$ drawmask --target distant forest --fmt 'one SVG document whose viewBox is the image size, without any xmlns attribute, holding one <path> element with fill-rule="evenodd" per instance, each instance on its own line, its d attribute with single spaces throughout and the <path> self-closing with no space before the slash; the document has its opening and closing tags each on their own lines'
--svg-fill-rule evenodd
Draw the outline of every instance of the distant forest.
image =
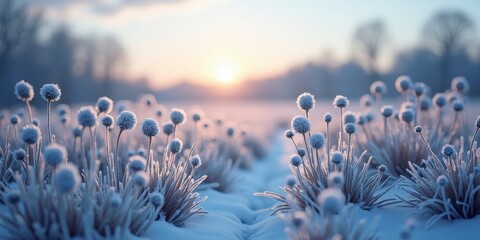
<svg viewBox="0 0 480 240">
<path fill-rule="evenodd" d="M 436 13 L 425 23 L 419 43 L 413 48 L 397 52 L 392 69 L 384 74 L 378 71 L 378 56 L 389 41 L 388 30 L 382 20 L 374 20 L 360 25 L 352 35 L 354 55 L 351 60 L 339 65 L 332 65 L 327 57 L 298 65 L 287 71 L 269 79 L 251 79 L 240 84 L 234 93 L 224 94 L 217 88 L 182 83 L 169 89 L 155 91 L 150 88 L 147 79 L 124 79 L 128 58 L 128 54 L 118 40 L 108 35 L 78 37 L 73 35 L 66 24 L 51 28 L 47 37 L 40 37 L 42 31 L 48 26 L 40 13 L 32 15 L 28 10 L 28 5 L 19 5 L 10 0 L 0 1 L 0 106 L 10 106 L 18 102 L 13 93 L 14 84 L 22 79 L 31 82 L 37 91 L 45 83 L 58 83 L 63 92 L 62 102 L 71 103 L 94 101 L 100 96 L 106 95 L 116 99 L 133 99 L 142 93 L 154 93 L 159 100 L 174 99 L 207 99 L 230 98 L 240 99 L 253 98 L 275 99 L 293 97 L 304 91 L 310 91 L 318 97 L 331 97 L 337 94 L 344 94 L 355 98 L 368 91 L 370 83 L 376 80 L 382 80 L 388 85 L 390 95 L 394 93 L 393 81 L 400 75 L 409 75 L 414 81 L 425 82 L 435 91 L 448 90 L 451 78 L 462 75 L 470 81 L 470 96 L 480 96 L 480 45 L 474 34 L 475 27 L 468 15 L 458 11 L 445 11 Z M 32 104 L 37 105 L 41 100 L 37 97 Z"/>
</svg>

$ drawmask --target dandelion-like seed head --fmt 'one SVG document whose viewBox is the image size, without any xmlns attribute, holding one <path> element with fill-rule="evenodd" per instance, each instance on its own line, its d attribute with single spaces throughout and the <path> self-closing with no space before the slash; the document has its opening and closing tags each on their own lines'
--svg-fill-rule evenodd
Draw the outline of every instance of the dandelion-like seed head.
<svg viewBox="0 0 480 240">
<path fill-rule="evenodd" d="M 311 147 L 315 149 L 319 149 L 323 147 L 325 143 L 325 135 L 322 133 L 315 133 L 311 135 L 310 141 Z"/>
<path fill-rule="evenodd" d="M 305 212 L 301 211 L 294 211 L 292 215 L 292 224 L 295 228 L 299 228 L 306 222 L 304 221 L 309 221 L 306 218 Z"/>
<path fill-rule="evenodd" d="M 40 120 L 37 118 L 33 118 L 32 120 L 32 124 L 37 127 L 41 126 L 40 125 Z"/>
<path fill-rule="evenodd" d="M 428 97 L 425 96 L 420 99 L 420 110 L 423 111 L 427 111 L 431 108 L 432 104 L 432 100 Z"/>
<path fill-rule="evenodd" d="M 326 123 L 330 123 L 333 119 L 332 115 L 330 113 L 326 113 L 324 116 L 324 120 Z"/>
<path fill-rule="evenodd" d="M 418 82 L 414 84 L 414 89 L 413 87 L 415 95 L 418 97 L 422 96 L 425 93 L 426 89 L 426 85 L 422 82 Z"/>
<path fill-rule="evenodd" d="M 361 126 L 365 124 L 367 121 L 367 119 L 365 115 L 361 114 L 358 118 L 358 119 L 357 123 Z"/>
<path fill-rule="evenodd" d="M 53 184 L 56 190 L 57 191 L 64 194 L 72 192 L 76 190 L 79 185 L 81 181 L 81 178 L 77 167 L 71 163 L 64 163 L 59 166 L 56 171 L 54 176 L 54 180 Z"/>
<path fill-rule="evenodd" d="M 332 163 L 334 163 L 336 165 L 341 165 L 344 161 L 345 159 L 344 154 L 338 151 L 336 151 L 331 154 L 331 159 Z"/>
<path fill-rule="evenodd" d="M 197 168 L 201 166 L 202 162 L 200 157 L 199 155 L 195 155 L 193 156 L 189 159 L 190 163 L 193 168 Z"/>
<path fill-rule="evenodd" d="M 372 122 L 375 118 L 375 114 L 373 112 L 369 112 L 365 115 L 367 122 Z"/>
<path fill-rule="evenodd" d="M 61 96 L 62 93 L 61 90 L 57 84 L 52 84 L 44 84 L 40 90 L 40 94 L 43 99 L 48 102 L 54 102 L 59 100 Z"/>
<path fill-rule="evenodd" d="M 162 208 L 165 202 L 165 200 L 164 195 L 158 192 L 154 192 L 150 194 L 149 199 L 150 203 L 156 208 Z"/>
<path fill-rule="evenodd" d="M 23 162 L 26 158 L 26 152 L 25 150 L 20 148 L 21 149 L 15 149 L 17 150 L 13 151 L 13 159 L 17 161 Z"/>
<path fill-rule="evenodd" d="M 34 90 L 32 86 L 27 82 L 23 80 L 17 82 L 14 88 L 15 95 L 16 95 L 19 100 L 26 101 L 30 101 L 33 99 L 34 95 Z"/>
<path fill-rule="evenodd" d="M 32 145 L 37 143 L 41 136 L 41 132 L 39 128 L 37 126 L 33 125 L 27 125 L 23 127 L 20 133 L 20 137 L 22 141 L 22 142 L 27 144 Z"/>
<path fill-rule="evenodd" d="M 166 122 L 168 123 L 164 123 L 163 128 L 162 126 L 163 132 L 164 134 L 168 136 L 169 135 L 173 133 L 174 129 L 174 125 L 172 123 Z"/>
<path fill-rule="evenodd" d="M 97 100 L 96 107 L 98 112 L 102 112 L 108 114 L 112 111 L 113 107 L 113 100 L 108 97 L 104 96 L 102 97 L 101 97 Z"/>
<path fill-rule="evenodd" d="M 402 75 L 397 78 L 395 82 L 395 86 L 396 90 L 400 93 L 405 93 L 409 91 L 412 87 L 413 83 L 410 77 L 405 75 Z"/>
<path fill-rule="evenodd" d="M 182 150 L 183 144 L 181 140 L 177 138 L 171 140 L 168 146 L 170 152 L 174 154 L 178 153 Z"/>
<path fill-rule="evenodd" d="M 327 177 L 328 185 L 329 186 L 335 186 L 342 187 L 345 181 L 343 173 L 336 171 L 332 172 L 330 172 Z"/>
<path fill-rule="evenodd" d="M 142 132 L 144 136 L 148 137 L 152 137 L 158 135 L 159 131 L 159 126 L 156 120 L 155 120 L 151 118 L 146 118 L 142 123 Z"/>
<path fill-rule="evenodd" d="M 199 122 L 202 118 L 202 116 L 203 114 L 197 111 L 198 112 L 195 112 L 192 116 L 192 120 L 195 122 Z"/>
<path fill-rule="evenodd" d="M 344 116 L 344 122 L 347 123 L 355 123 L 356 121 L 356 117 L 355 113 L 351 112 L 352 111 L 347 111 Z"/>
<path fill-rule="evenodd" d="M 297 116 L 292 119 L 291 126 L 294 131 L 301 134 L 304 134 L 310 131 L 310 123 L 308 119 L 306 117 L 302 116 Z"/>
<path fill-rule="evenodd" d="M 293 131 L 289 129 L 290 130 L 286 130 L 285 132 L 285 136 L 286 138 L 290 138 L 290 139 L 294 137 L 294 135 Z"/>
<path fill-rule="evenodd" d="M 419 125 L 415 127 L 414 130 L 415 132 L 420 133 L 423 131 L 423 127 Z"/>
<path fill-rule="evenodd" d="M 296 179 L 295 177 L 290 175 L 290 176 L 287 177 L 286 182 L 286 183 L 289 188 L 293 188 L 297 183 Z"/>
<path fill-rule="evenodd" d="M 134 173 L 133 180 L 136 185 L 140 187 L 146 187 L 149 183 L 149 176 L 146 172 L 142 171 L 138 171 Z"/>
<path fill-rule="evenodd" d="M 296 100 L 297 105 L 301 110 L 308 111 L 314 108 L 315 104 L 315 100 L 314 95 L 305 92 L 297 97 L 297 102 Z"/>
<path fill-rule="evenodd" d="M 386 84 L 382 81 L 376 81 L 372 83 L 370 87 L 370 93 L 373 95 L 385 95 L 383 94 L 387 93 L 387 89 Z"/>
<path fill-rule="evenodd" d="M 337 188 L 327 188 L 321 192 L 318 198 L 319 204 L 324 213 L 329 214 L 338 214 L 343 208 L 345 204 L 345 197 L 341 190 Z"/>
<path fill-rule="evenodd" d="M 80 126 L 76 126 L 78 127 L 74 127 L 72 130 L 72 133 L 75 138 L 80 137 L 82 133 L 82 128 Z"/>
<path fill-rule="evenodd" d="M 463 77 L 459 76 L 461 77 L 456 77 L 452 80 L 451 84 L 451 88 L 452 90 L 461 94 L 466 94 L 469 90 L 469 83 L 465 77 Z"/>
<path fill-rule="evenodd" d="M 132 129 L 136 126 L 137 120 L 136 116 L 133 112 L 129 111 L 122 111 L 117 118 L 116 123 L 117 126 L 122 130 L 128 130 Z"/>
<path fill-rule="evenodd" d="M 452 106 L 455 112 L 460 112 L 464 110 L 465 106 L 463 101 L 459 100 L 456 100 L 454 101 Z"/>
<path fill-rule="evenodd" d="M 400 113 L 400 117 L 402 121 L 406 122 L 407 124 L 411 123 L 414 119 L 415 115 L 414 111 L 411 109 L 403 109 Z"/>
<path fill-rule="evenodd" d="M 94 127 L 96 124 L 97 119 L 97 115 L 94 109 L 90 106 L 84 106 L 79 109 L 77 113 L 77 120 L 79 124 L 80 125 L 85 128 L 86 127 Z"/>
<path fill-rule="evenodd" d="M 441 186 L 446 186 L 448 183 L 449 182 L 447 177 L 444 175 L 440 175 L 437 179 L 437 184 Z"/>
<path fill-rule="evenodd" d="M 446 95 L 443 93 L 438 93 L 436 94 L 435 94 L 433 98 L 433 102 L 435 103 L 437 107 L 441 108 L 447 104 L 448 102 Z"/>
<path fill-rule="evenodd" d="M 16 114 L 12 114 L 10 118 L 10 124 L 15 125 L 20 124 L 21 122 L 21 118 Z"/>
<path fill-rule="evenodd" d="M 442 154 L 446 157 L 448 158 L 454 156 L 452 155 L 456 155 L 456 149 L 454 148 L 455 147 L 449 144 L 447 144 L 442 147 Z"/>
<path fill-rule="evenodd" d="M 186 119 L 186 115 L 184 111 L 182 109 L 178 109 L 174 108 L 174 110 L 173 108 L 170 115 L 170 119 L 173 124 L 177 125 L 185 123 Z"/>
<path fill-rule="evenodd" d="M 380 165 L 377 169 L 378 172 L 381 173 L 385 173 L 387 171 L 387 167 L 386 166 L 382 164 L 383 165 Z"/>
<path fill-rule="evenodd" d="M 394 109 L 392 105 L 386 105 L 382 107 L 381 110 L 382 115 L 386 118 L 391 117 L 393 115 Z"/>
<path fill-rule="evenodd" d="M 138 171 L 142 171 L 146 169 L 146 164 L 147 160 L 142 156 L 138 155 L 134 155 L 129 158 L 129 169 L 135 172 Z"/>
<path fill-rule="evenodd" d="M 345 123 L 344 130 L 345 132 L 350 135 L 356 133 L 357 129 L 355 124 L 353 123 L 347 123 L 346 125 Z"/>
<path fill-rule="evenodd" d="M 294 155 L 291 155 L 290 160 L 290 162 L 293 166 L 298 167 L 302 164 L 302 160 L 300 156 L 296 154 L 292 154 Z"/>
<path fill-rule="evenodd" d="M 121 197 L 118 193 L 113 193 L 110 198 L 109 200 L 109 204 L 112 208 L 116 208 L 115 209 L 120 207 L 121 206 L 123 201 Z"/>
<path fill-rule="evenodd" d="M 299 156 L 303 158 L 306 154 L 306 150 L 303 148 L 298 148 L 297 153 Z"/>
<path fill-rule="evenodd" d="M 347 97 L 341 95 L 337 95 L 334 99 L 333 104 L 335 107 L 342 108 L 347 107 L 349 105 L 349 101 Z"/>
<path fill-rule="evenodd" d="M 107 114 L 108 115 L 103 116 L 101 120 L 101 122 L 103 126 L 108 128 L 112 126 L 114 124 L 114 120 L 112 116 Z"/>
<path fill-rule="evenodd" d="M 46 147 L 45 147 L 43 155 L 46 163 L 54 168 L 63 162 L 65 162 L 68 156 L 68 155 L 67 151 L 65 147 L 58 144 L 53 144 Z"/>
</svg>

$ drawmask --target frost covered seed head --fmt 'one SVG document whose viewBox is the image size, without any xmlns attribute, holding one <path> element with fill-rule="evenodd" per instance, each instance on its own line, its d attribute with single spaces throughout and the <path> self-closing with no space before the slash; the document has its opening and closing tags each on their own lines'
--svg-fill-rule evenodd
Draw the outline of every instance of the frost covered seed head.
<svg viewBox="0 0 480 240">
<path fill-rule="evenodd" d="M 301 157 L 299 155 L 295 154 L 293 154 L 292 156 L 291 154 L 290 161 L 290 162 L 293 166 L 298 167 L 301 165 L 302 161 Z"/>
<path fill-rule="evenodd" d="M 462 94 L 466 94 L 469 90 L 469 84 L 466 78 L 464 77 L 456 77 L 452 80 L 451 87 L 452 90 Z"/>
<path fill-rule="evenodd" d="M 54 186 L 56 190 L 57 191 L 61 193 L 69 193 L 76 190 L 81 181 L 81 176 L 80 178 L 79 172 L 76 166 L 70 163 L 64 163 L 66 164 L 61 164 L 57 170 L 56 171 L 54 177 Z"/>
<path fill-rule="evenodd" d="M 442 150 L 442 154 L 446 157 L 447 157 L 447 158 L 452 156 L 456 154 L 456 150 L 455 150 L 454 146 L 450 145 L 451 144 L 447 144 L 443 146 Z"/>
<path fill-rule="evenodd" d="M 61 163 L 66 161 L 68 154 L 66 148 L 60 145 L 56 144 L 53 144 L 46 147 L 45 146 L 44 153 L 44 158 L 46 163 L 51 166 L 55 167 L 59 165 Z"/>
<path fill-rule="evenodd" d="M 112 111 L 113 107 L 113 103 L 112 99 L 109 98 L 105 96 L 102 96 L 104 97 L 100 97 L 97 101 L 96 106 L 98 112 L 102 112 L 108 114 Z"/>
<path fill-rule="evenodd" d="M 148 137 L 152 137 L 158 135 L 159 131 L 159 126 L 156 120 L 155 120 L 151 118 L 148 118 L 144 120 L 142 124 L 142 132 L 144 136 Z"/>
<path fill-rule="evenodd" d="M 176 108 L 172 109 L 170 116 L 170 120 L 171 120 L 173 124 L 177 125 L 182 124 L 185 122 L 185 112 L 181 109 L 174 109 Z"/>
<path fill-rule="evenodd" d="M 344 128 L 345 132 L 350 135 L 355 133 L 356 131 L 356 125 L 353 123 L 347 123 Z"/>
<path fill-rule="evenodd" d="M 90 106 L 86 106 L 80 108 L 77 113 L 77 120 L 79 124 L 80 125 L 85 128 L 86 127 L 94 127 L 96 123 L 97 119 L 97 115 L 93 108 Z"/>
<path fill-rule="evenodd" d="M 376 81 L 372 83 L 370 87 L 370 93 L 373 95 L 382 95 L 386 93 L 387 92 L 387 88 L 385 83 L 381 81 Z"/>
<path fill-rule="evenodd" d="M 330 113 L 326 113 L 324 116 L 324 120 L 326 123 L 330 123 L 332 120 L 333 119 L 331 114 Z"/>
<path fill-rule="evenodd" d="M 128 130 L 132 129 L 136 126 L 137 120 L 136 116 L 133 112 L 129 111 L 122 111 L 117 118 L 116 123 L 117 126 L 122 130 Z"/>
<path fill-rule="evenodd" d="M 192 116 L 192 120 L 195 122 L 197 122 L 201 120 L 201 114 L 197 112 L 198 113 L 194 113 Z"/>
<path fill-rule="evenodd" d="M 40 94 L 43 99 L 48 102 L 54 102 L 59 100 L 61 96 L 62 93 L 60 88 L 59 88 L 57 84 L 44 84 L 40 90 Z"/>
<path fill-rule="evenodd" d="M 230 127 L 228 127 L 227 130 L 227 135 L 228 137 L 232 137 L 234 133 L 234 128 Z"/>
<path fill-rule="evenodd" d="M 285 137 L 288 138 L 293 138 L 294 134 L 292 130 L 286 130 L 285 133 Z"/>
<path fill-rule="evenodd" d="M 381 108 L 381 112 L 384 117 L 387 118 L 393 115 L 393 106 L 391 105 L 386 105 Z"/>
<path fill-rule="evenodd" d="M 120 207 L 121 206 L 123 201 L 122 200 L 121 196 L 117 193 L 113 193 L 110 199 L 109 198 L 109 203 L 111 207 L 116 208 Z"/>
<path fill-rule="evenodd" d="M 340 151 L 336 151 L 331 154 L 331 159 L 332 163 L 336 164 L 337 165 L 341 165 L 344 161 L 345 157 L 344 157 L 343 153 L 339 152 Z"/>
<path fill-rule="evenodd" d="M 345 197 L 341 190 L 340 190 L 336 188 L 327 188 L 321 192 L 318 198 L 319 204 L 325 214 L 338 214 L 343 208 L 345 204 Z"/>
<path fill-rule="evenodd" d="M 199 155 L 195 155 L 191 157 L 189 161 L 190 161 L 191 166 L 194 168 L 200 167 L 202 163 L 201 159 Z"/>
<path fill-rule="evenodd" d="M 327 177 L 328 182 L 328 186 L 335 186 L 342 187 L 344 183 L 344 177 L 343 173 L 336 171 L 332 172 L 330 172 Z"/>
<path fill-rule="evenodd" d="M 301 110 L 308 111 L 314 108 L 315 104 L 315 100 L 313 95 L 309 93 L 304 93 L 300 95 L 299 95 L 296 102 L 298 106 Z"/>
<path fill-rule="evenodd" d="M 423 127 L 419 125 L 414 128 L 415 132 L 420 133 L 422 132 L 423 128 Z"/>
<path fill-rule="evenodd" d="M 72 133 L 74 136 L 75 137 L 80 137 L 82 133 L 82 128 L 80 127 L 76 127 L 72 129 Z"/>
<path fill-rule="evenodd" d="M 324 134 L 320 133 L 315 133 L 311 135 L 310 141 L 311 147 L 315 149 L 319 149 L 323 147 L 325 143 L 325 138 Z"/>
<path fill-rule="evenodd" d="M 400 114 L 400 116 L 401 120 L 407 123 L 408 124 L 414 120 L 415 113 L 414 112 L 412 109 L 404 109 Z"/>
<path fill-rule="evenodd" d="M 358 118 L 358 122 L 356 122 L 360 125 L 364 125 L 367 121 L 367 120 L 366 116 L 362 114 L 362 116 L 361 114 Z"/>
<path fill-rule="evenodd" d="M 23 127 L 20 133 L 20 137 L 23 143 L 30 144 L 28 145 L 36 144 L 40 138 L 41 137 L 41 133 L 39 128 L 37 126 L 33 125 L 25 125 L 27 126 Z"/>
<path fill-rule="evenodd" d="M 17 114 L 13 114 L 12 116 L 11 114 L 10 120 L 10 124 L 15 125 L 16 125 L 20 123 L 21 123 L 21 119 Z"/>
<path fill-rule="evenodd" d="M 292 119 L 291 126 L 294 131 L 298 133 L 304 134 L 310 131 L 310 123 L 308 119 L 306 117 L 302 116 L 297 116 Z"/>
<path fill-rule="evenodd" d="M 446 97 L 445 94 L 441 93 L 438 93 L 434 95 L 433 100 L 433 101 L 436 105 L 436 106 L 440 108 L 446 105 L 447 103 L 448 102 Z"/>
<path fill-rule="evenodd" d="M 163 127 L 163 133 L 167 135 L 167 136 L 173 133 L 174 129 L 174 125 L 172 123 L 168 123 L 168 122 L 164 124 Z"/>
<path fill-rule="evenodd" d="M 437 184 L 439 184 L 441 186 L 446 186 L 448 183 L 448 178 L 444 175 L 440 175 L 437 179 Z"/>
<path fill-rule="evenodd" d="M 108 128 L 109 127 L 110 127 L 114 124 L 114 120 L 112 116 L 107 114 L 108 115 L 103 116 L 101 120 L 102 125 Z"/>
<path fill-rule="evenodd" d="M 348 106 L 349 104 L 349 100 L 345 97 L 341 95 L 337 95 L 334 100 L 333 103 L 334 106 L 339 108 L 343 108 Z"/>
<path fill-rule="evenodd" d="M 381 173 L 385 173 L 387 171 L 387 167 L 386 166 L 382 164 L 383 165 L 380 165 L 377 169 L 378 172 Z"/>
<path fill-rule="evenodd" d="M 373 112 L 369 112 L 365 115 L 367 122 L 372 122 L 375 118 L 375 114 Z"/>
<path fill-rule="evenodd" d="M 414 91 L 416 96 L 419 97 L 424 94 L 426 90 L 426 86 L 425 84 L 421 82 L 418 82 L 414 84 Z"/>
<path fill-rule="evenodd" d="M 293 176 L 288 176 L 286 182 L 286 183 L 289 188 L 293 188 L 296 184 L 297 182 L 295 177 Z"/>
<path fill-rule="evenodd" d="M 455 100 L 453 103 L 453 108 L 455 112 L 459 112 L 463 111 L 465 106 L 464 105 L 463 101 L 459 100 Z"/>
<path fill-rule="evenodd" d="M 40 122 L 38 118 L 33 118 L 32 120 L 32 124 L 37 127 L 41 126 L 40 125 Z"/>
<path fill-rule="evenodd" d="M 154 207 L 159 208 L 163 207 L 165 200 L 164 195 L 158 192 L 154 192 L 150 194 L 149 199 L 150 202 Z"/>
<path fill-rule="evenodd" d="M 303 148 L 298 148 L 297 153 L 299 156 L 303 158 L 306 154 L 306 150 Z"/>
<path fill-rule="evenodd" d="M 177 138 L 176 138 L 172 140 L 171 140 L 169 144 L 169 151 L 173 153 L 174 154 L 178 153 L 182 150 L 183 144 L 181 140 Z"/>
<path fill-rule="evenodd" d="M 349 111 L 345 113 L 344 118 L 344 122 L 347 123 L 355 123 L 356 121 L 356 117 L 354 113 Z"/>
<path fill-rule="evenodd" d="M 146 169 L 146 162 L 147 162 L 145 158 L 139 155 L 134 155 L 129 158 L 129 169 L 130 169 L 135 172 L 138 171 L 142 171 Z"/>
<path fill-rule="evenodd" d="M 32 85 L 31 85 L 23 80 L 22 80 L 18 82 L 17 82 L 14 89 L 15 94 L 19 100 L 26 101 L 30 101 L 33 99 L 34 95 L 34 91 Z"/>
<path fill-rule="evenodd" d="M 400 93 L 405 93 L 411 89 L 413 84 L 411 79 L 409 76 L 403 75 L 396 79 L 395 84 L 396 90 Z"/>
<path fill-rule="evenodd" d="M 146 172 L 142 171 L 138 171 L 134 174 L 133 179 L 134 183 L 138 186 L 140 187 L 144 187 L 148 185 L 149 183 L 149 176 Z"/>
<path fill-rule="evenodd" d="M 427 111 L 431 108 L 432 104 L 432 102 L 430 98 L 428 97 L 422 97 L 420 100 L 420 110 L 423 111 Z"/>
<path fill-rule="evenodd" d="M 22 162 L 23 161 L 26 159 L 26 151 L 20 148 L 21 149 L 16 149 L 13 153 L 13 158 L 14 160 Z"/>
</svg>

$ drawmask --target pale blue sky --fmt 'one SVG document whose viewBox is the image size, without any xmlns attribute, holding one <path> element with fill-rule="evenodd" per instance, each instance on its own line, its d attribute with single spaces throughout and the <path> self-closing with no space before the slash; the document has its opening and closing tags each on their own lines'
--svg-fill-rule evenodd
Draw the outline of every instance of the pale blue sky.
<svg viewBox="0 0 480 240">
<path fill-rule="evenodd" d="M 129 56 L 129 76 L 134 77 L 144 76 L 149 78 L 154 86 L 168 86 L 183 80 L 187 80 L 199 83 L 216 83 L 215 67 L 222 64 L 231 66 L 235 81 L 246 79 L 258 79 L 268 76 L 280 74 L 292 67 L 308 61 L 317 61 L 327 51 L 332 53 L 332 62 L 341 63 L 352 56 L 352 34 L 359 25 L 373 19 L 383 19 L 389 33 L 389 44 L 381 56 L 383 69 L 387 69 L 395 53 L 400 50 L 410 48 L 419 43 L 421 30 L 428 19 L 439 10 L 452 9 L 464 11 L 474 21 L 477 35 L 480 33 L 480 1 L 467 0 L 459 1 L 434 0 L 414 1 L 373 0 L 368 1 L 260 0 L 206 0 L 174 1 L 144 1 L 145 3 L 136 5 L 131 3 L 124 7 L 115 0 L 103 4 L 116 4 L 117 10 L 107 14 L 95 12 L 93 3 L 73 4 L 68 8 L 50 8 L 48 15 L 52 21 L 65 20 L 73 26 L 76 35 L 98 34 L 111 34 L 118 38 L 125 47 Z"/>
</svg>

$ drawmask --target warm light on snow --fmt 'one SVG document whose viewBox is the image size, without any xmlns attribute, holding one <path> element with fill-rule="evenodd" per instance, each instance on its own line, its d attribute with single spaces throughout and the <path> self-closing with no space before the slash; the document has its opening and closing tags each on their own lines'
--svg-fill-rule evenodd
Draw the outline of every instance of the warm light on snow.
<svg viewBox="0 0 480 240">
<path fill-rule="evenodd" d="M 220 63 L 222 64 L 217 65 L 215 69 L 215 76 L 218 81 L 222 83 L 229 83 L 233 81 L 234 77 L 234 71 L 233 66 L 227 63 Z"/>
</svg>

